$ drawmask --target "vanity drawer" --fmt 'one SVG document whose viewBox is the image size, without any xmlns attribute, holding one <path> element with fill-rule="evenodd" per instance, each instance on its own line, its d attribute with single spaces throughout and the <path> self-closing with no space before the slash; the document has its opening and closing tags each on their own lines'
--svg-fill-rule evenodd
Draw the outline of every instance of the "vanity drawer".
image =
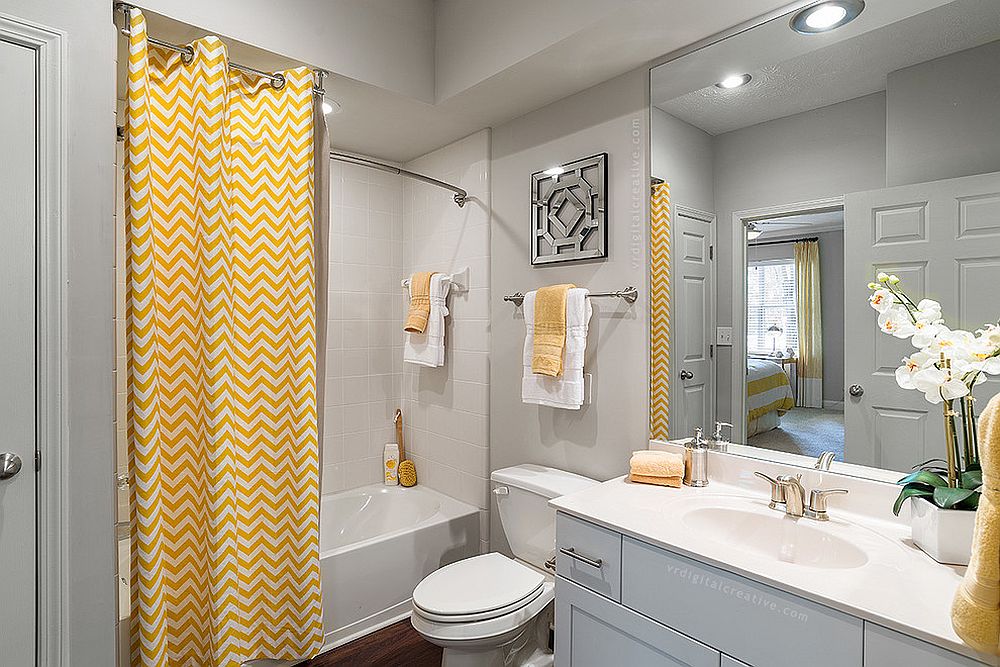
<svg viewBox="0 0 1000 667">
<path fill-rule="evenodd" d="M 864 667 L 894 667 L 899 664 L 909 667 L 980 667 L 985 664 L 934 645 L 902 634 L 875 624 L 865 622 Z"/>
<path fill-rule="evenodd" d="M 738 659 L 758 667 L 827 667 L 857 666 L 862 664 L 864 626 L 861 620 L 759 583 L 625 537 L 622 548 L 622 604 Z"/>
<path fill-rule="evenodd" d="M 556 570 L 557 574 L 616 601 L 621 600 L 621 552 L 622 536 L 618 533 L 562 513 L 557 513 L 556 536 Z"/>
<path fill-rule="evenodd" d="M 719 667 L 721 654 L 706 646 L 603 597 L 563 579 L 556 579 L 556 600 L 555 667 L 609 667 L 619 665 L 635 667 Z"/>
</svg>

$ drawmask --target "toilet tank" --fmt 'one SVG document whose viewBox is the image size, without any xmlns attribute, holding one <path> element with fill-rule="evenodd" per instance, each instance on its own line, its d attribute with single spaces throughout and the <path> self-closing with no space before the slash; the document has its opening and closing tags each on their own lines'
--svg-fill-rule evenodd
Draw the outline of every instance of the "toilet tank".
<svg viewBox="0 0 1000 667">
<path fill-rule="evenodd" d="M 555 547 L 555 511 L 547 505 L 550 499 L 578 491 L 600 483 L 595 480 L 557 469 L 531 464 L 523 464 L 493 471 L 491 477 L 501 525 L 514 556 L 539 568 L 543 568 L 546 560 L 552 557 Z"/>
</svg>

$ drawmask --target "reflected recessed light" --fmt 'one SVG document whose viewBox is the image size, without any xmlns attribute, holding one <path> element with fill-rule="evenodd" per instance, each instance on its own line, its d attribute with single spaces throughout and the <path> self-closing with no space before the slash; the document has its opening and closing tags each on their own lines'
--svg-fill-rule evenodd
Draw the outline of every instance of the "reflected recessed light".
<svg viewBox="0 0 1000 667">
<path fill-rule="evenodd" d="M 321 106 L 322 110 L 325 115 L 340 113 L 342 110 L 341 104 L 334 100 L 329 99 L 324 97 Z"/>
<path fill-rule="evenodd" d="M 740 87 L 748 83 L 752 78 L 750 74 L 741 74 L 739 75 L 731 75 L 727 77 L 715 84 L 716 87 L 724 89 L 732 89 Z"/>
<path fill-rule="evenodd" d="M 815 34 L 830 31 L 846 24 L 853 20 L 863 11 L 865 4 L 863 0 L 829 0 L 806 8 L 795 14 L 790 22 L 790 28 L 802 34 Z"/>
<path fill-rule="evenodd" d="M 544 170 L 543 173 L 550 176 L 556 176 L 561 174 L 565 172 L 564 168 L 560 166 L 556 166 Z"/>
</svg>

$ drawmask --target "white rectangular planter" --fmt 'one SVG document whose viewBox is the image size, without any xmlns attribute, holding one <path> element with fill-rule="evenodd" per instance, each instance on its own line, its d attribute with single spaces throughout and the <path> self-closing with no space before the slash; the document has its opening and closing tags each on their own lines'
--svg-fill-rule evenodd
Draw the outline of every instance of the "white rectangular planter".
<svg viewBox="0 0 1000 667">
<path fill-rule="evenodd" d="M 914 496 L 910 501 L 912 539 L 914 543 L 940 564 L 968 565 L 970 559 L 976 512 L 967 510 L 941 509 L 926 499 Z"/>
</svg>

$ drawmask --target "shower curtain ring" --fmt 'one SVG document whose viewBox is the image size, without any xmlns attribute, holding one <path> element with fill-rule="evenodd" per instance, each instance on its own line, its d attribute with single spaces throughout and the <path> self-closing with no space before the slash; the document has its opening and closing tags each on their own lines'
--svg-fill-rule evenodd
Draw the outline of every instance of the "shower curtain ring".
<svg viewBox="0 0 1000 667">
<path fill-rule="evenodd" d="M 283 74 L 274 74 L 271 79 L 271 84 L 274 89 L 279 90 L 283 89 L 286 84 L 286 80 Z"/>
</svg>

